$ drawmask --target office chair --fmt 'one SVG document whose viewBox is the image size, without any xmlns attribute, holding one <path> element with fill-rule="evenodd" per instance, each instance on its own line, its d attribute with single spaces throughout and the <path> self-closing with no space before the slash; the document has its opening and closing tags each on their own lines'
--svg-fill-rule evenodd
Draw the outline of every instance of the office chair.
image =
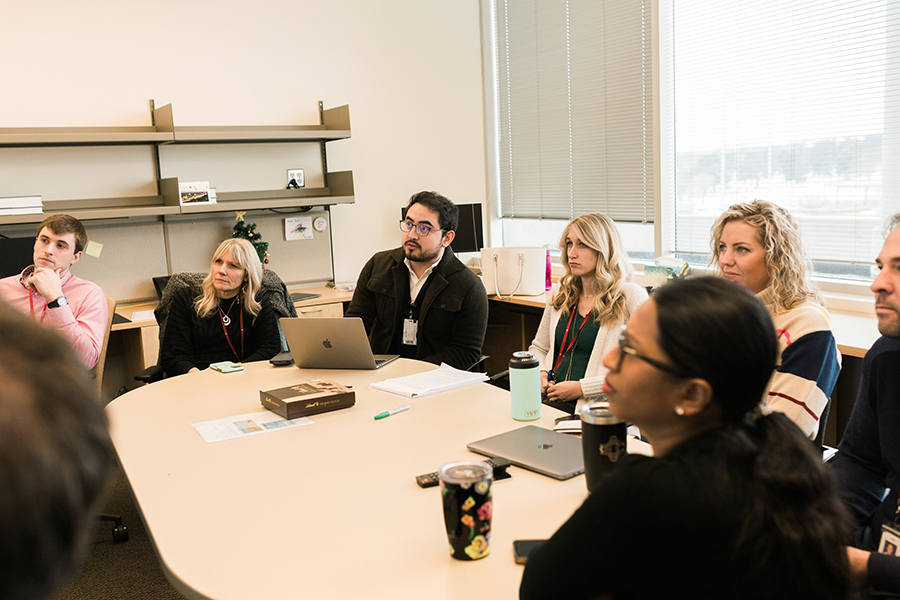
<svg viewBox="0 0 900 600">
<path fill-rule="evenodd" d="M 158 300 L 161 300 L 163 292 L 172 276 L 165 276 L 153 277 L 152 280 L 157 296 Z"/>
<path fill-rule="evenodd" d="M 816 435 L 813 441 L 817 449 L 821 452 L 824 450 L 824 437 L 826 429 L 827 421 L 830 412 L 830 408 L 833 400 L 829 397 L 819 419 L 819 427 Z"/>
<path fill-rule="evenodd" d="M 510 387 L 509 382 L 509 371 L 508 369 L 492 375 L 490 375 L 487 383 L 496 387 L 509 391 Z"/>
<path fill-rule="evenodd" d="M 160 297 L 160 301 L 154 312 L 159 328 L 159 344 L 161 353 L 167 319 L 172 300 L 178 291 L 187 286 L 199 287 L 207 273 L 178 273 L 168 277 Z M 277 318 L 286 317 L 297 317 L 296 309 L 285 284 L 279 276 L 270 269 L 264 269 L 261 284 L 261 291 L 268 292 L 270 301 Z M 159 353 L 156 364 L 145 369 L 134 376 L 135 380 L 145 383 L 152 383 L 164 377 L 163 369 L 159 363 Z M 281 351 L 288 351 L 287 343 L 279 324 L 278 330 L 281 341 Z M 154 278 L 155 286 L 156 280 L 164 278 Z"/>
<path fill-rule="evenodd" d="M 107 297 L 108 313 L 108 322 L 97 363 L 90 371 L 91 375 L 95 379 L 98 399 L 102 396 L 102 385 L 109 340 L 117 303 L 115 299 Z M 128 540 L 128 531 L 121 516 L 103 513 L 97 516 L 98 520 L 113 523 L 112 537 L 114 543 L 124 542 Z"/>
<path fill-rule="evenodd" d="M 95 380 L 99 397 L 102 392 L 102 383 L 110 334 L 116 307 L 116 300 L 112 298 L 107 297 L 108 313 L 108 322 L 97 363 L 90 371 L 91 375 Z"/>
</svg>

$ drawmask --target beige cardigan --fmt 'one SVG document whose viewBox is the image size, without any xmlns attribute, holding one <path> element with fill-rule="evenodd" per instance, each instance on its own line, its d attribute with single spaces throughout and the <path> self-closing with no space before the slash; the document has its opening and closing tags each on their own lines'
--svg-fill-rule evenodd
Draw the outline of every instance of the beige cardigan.
<svg viewBox="0 0 900 600">
<path fill-rule="evenodd" d="M 603 357 L 618 344 L 621 327 L 626 321 L 621 320 L 613 323 L 607 323 L 599 329 L 584 377 L 579 381 L 586 400 L 601 394 L 607 370 L 601 363 Z M 552 364 L 559 341 L 555 339 L 556 327 L 562 312 L 553 308 L 549 302 L 545 308 L 537 333 L 529 349 L 539 359 L 541 371 L 548 371 L 553 368 Z M 626 283 L 625 288 L 627 314 L 631 315 L 649 297 L 644 287 L 636 283 Z M 554 286 L 549 297 L 555 297 L 559 287 Z"/>
</svg>

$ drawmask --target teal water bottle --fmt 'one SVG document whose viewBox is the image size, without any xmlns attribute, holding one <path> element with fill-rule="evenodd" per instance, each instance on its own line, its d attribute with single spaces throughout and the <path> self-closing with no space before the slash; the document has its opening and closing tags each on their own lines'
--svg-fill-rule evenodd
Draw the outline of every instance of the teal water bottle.
<svg viewBox="0 0 900 600">
<path fill-rule="evenodd" d="M 510 388 L 512 405 L 512 415 L 515 420 L 524 421 L 536 420 L 541 417 L 541 398 L 539 361 L 532 352 L 515 352 L 509 363 Z"/>
</svg>

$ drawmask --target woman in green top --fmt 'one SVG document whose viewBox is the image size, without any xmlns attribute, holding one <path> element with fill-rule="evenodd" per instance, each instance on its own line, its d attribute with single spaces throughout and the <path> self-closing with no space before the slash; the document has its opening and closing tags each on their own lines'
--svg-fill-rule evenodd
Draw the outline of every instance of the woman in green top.
<svg viewBox="0 0 900 600">
<path fill-rule="evenodd" d="M 541 389 L 549 401 L 569 403 L 573 409 L 580 398 L 590 399 L 600 394 L 607 369 L 601 363 L 602 356 L 617 345 L 620 330 L 630 316 L 648 297 L 645 288 L 634 282 L 633 272 L 615 223 L 606 215 L 595 213 L 578 217 L 568 224 L 560 240 L 561 258 L 566 271 L 545 310 L 537 333 L 529 349 L 541 362 Z"/>
</svg>

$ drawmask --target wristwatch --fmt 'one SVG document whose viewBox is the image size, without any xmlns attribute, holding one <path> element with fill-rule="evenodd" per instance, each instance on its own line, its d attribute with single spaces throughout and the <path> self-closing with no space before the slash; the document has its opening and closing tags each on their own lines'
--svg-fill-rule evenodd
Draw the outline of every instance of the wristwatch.
<svg viewBox="0 0 900 600">
<path fill-rule="evenodd" d="M 67 297 L 61 296 L 48 303 L 48 309 L 54 309 L 63 306 L 68 305 Z"/>
</svg>

